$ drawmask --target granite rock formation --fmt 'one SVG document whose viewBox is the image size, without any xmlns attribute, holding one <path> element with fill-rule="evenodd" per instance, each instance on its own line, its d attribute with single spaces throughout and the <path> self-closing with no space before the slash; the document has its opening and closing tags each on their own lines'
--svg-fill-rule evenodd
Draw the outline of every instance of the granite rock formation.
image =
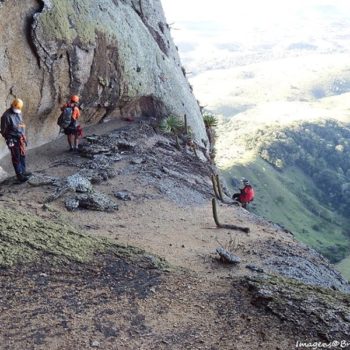
<svg viewBox="0 0 350 350">
<path fill-rule="evenodd" d="M 106 117 L 160 117 L 172 114 L 182 117 L 186 116 L 195 138 L 201 146 L 207 139 L 198 104 L 184 73 L 176 47 L 171 38 L 169 26 L 166 21 L 160 0 L 84 0 L 80 1 L 68 0 L 2 0 L 0 4 L 0 105 L 0 111 L 5 110 L 15 96 L 22 98 L 25 104 L 24 115 L 28 130 L 30 148 L 47 142 L 58 136 L 58 128 L 56 122 L 60 107 L 71 94 L 80 94 L 83 109 L 82 120 L 86 124 L 95 123 Z M 0 145 L 0 158 L 7 151 L 2 139 Z"/>
</svg>

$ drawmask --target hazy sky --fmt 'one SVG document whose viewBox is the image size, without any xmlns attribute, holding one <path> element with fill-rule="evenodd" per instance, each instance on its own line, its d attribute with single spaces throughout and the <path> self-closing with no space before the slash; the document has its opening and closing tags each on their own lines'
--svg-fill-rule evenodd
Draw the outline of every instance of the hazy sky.
<svg viewBox="0 0 350 350">
<path fill-rule="evenodd" d="M 175 43 L 179 47 L 183 62 L 192 72 L 202 60 L 216 61 L 235 55 L 241 54 L 248 55 L 253 52 L 261 51 L 265 47 L 272 48 L 270 54 L 278 56 L 279 51 L 284 51 L 289 45 L 303 43 L 316 47 L 320 51 L 329 53 L 344 50 L 350 40 L 350 0 L 217 0 L 213 1 L 193 0 L 161 0 L 168 23 L 171 25 L 172 33 Z"/>
<path fill-rule="evenodd" d="M 312 29 L 312 24 L 322 22 L 326 17 L 328 21 L 335 17 L 339 20 L 339 17 L 350 18 L 350 0 L 239 0 L 217 0 L 213 1 L 193 0 L 162 0 L 163 7 L 168 21 L 172 26 L 174 39 L 181 39 L 190 38 L 197 33 L 206 29 L 206 35 L 211 36 L 224 35 L 227 37 L 231 36 L 235 40 L 239 39 L 250 33 L 260 29 L 270 28 L 275 31 L 282 30 L 296 30 L 302 21 L 304 28 L 298 28 L 307 31 L 309 25 Z"/>
<path fill-rule="evenodd" d="M 314 8 L 318 7 L 322 10 L 327 11 L 332 11 L 336 8 L 343 12 L 350 13 L 350 2 L 347 0 L 259 0 L 217 0 L 208 2 L 201 0 L 161 0 L 169 22 L 186 21 L 211 20 L 221 20 L 226 22 L 239 20 L 240 22 L 247 21 L 252 22 L 284 17 L 287 17 L 292 12 L 302 11 L 309 8 Z"/>
</svg>

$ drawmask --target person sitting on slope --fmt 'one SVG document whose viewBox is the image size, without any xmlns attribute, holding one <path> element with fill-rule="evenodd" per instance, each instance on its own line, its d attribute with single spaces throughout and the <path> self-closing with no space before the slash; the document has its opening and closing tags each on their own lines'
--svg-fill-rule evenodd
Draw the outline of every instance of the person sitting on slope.
<svg viewBox="0 0 350 350">
<path fill-rule="evenodd" d="M 241 203 L 243 208 L 246 208 L 247 204 L 253 201 L 255 195 L 253 187 L 251 185 L 247 179 L 242 179 L 242 181 L 244 186 L 241 190 L 240 188 L 240 192 L 238 193 L 233 194 L 232 199 Z"/>
</svg>

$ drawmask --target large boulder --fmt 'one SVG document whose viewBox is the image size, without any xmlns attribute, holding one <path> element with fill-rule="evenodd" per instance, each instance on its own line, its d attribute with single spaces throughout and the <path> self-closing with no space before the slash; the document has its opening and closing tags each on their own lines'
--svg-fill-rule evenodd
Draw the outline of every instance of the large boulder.
<svg viewBox="0 0 350 350">
<path fill-rule="evenodd" d="M 198 104 L 183 71 L 176 47 L 171 39 L 170 30 L 165 18 L 160 0 L 84 0 L 79 2 L 71 0 L 1 0 L 0 8 L 0 112 L 4 111 L 15 96 L 22 98 L 25 104 L 24 115 L 28 130 L 30 147 L 34 147 L 49 141 L 59 133 L 56 123 L 60 107 L 72 93 L 80 95 L 83 109 L 82 120 L 86 123 L 94 123 L 107 116 L 113 117 L 128 116 L 160 117 L 172 114 L 182 117 L 186 116 L 198 143 L 202 145 L 207 139 Z M 5 154 L 6 148 L 2 139 L 0 145 L 0 158 Z"/>
</svg>

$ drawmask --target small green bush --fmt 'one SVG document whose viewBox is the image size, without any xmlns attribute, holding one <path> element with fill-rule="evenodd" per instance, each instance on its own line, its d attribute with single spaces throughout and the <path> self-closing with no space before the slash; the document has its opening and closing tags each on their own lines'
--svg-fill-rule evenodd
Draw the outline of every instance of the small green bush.
<svg viewBox="0 0 350 350">
<path fill-rule="evenodd" d="M 213 128 L 217 126 L 218 122 L 218 120 L 216 116 L 210 113 L 204 113 L 203 116 L 203 120 L 206 128 Z"/>
<path fill-rule="evenodd" d="M 180 118 L 173 115 L 171 115 L 166 118 L 162 119 L 160 125 L 160 130 L 165 133 L 172 133 L 177 135 L 183 133 L 185 128 L 184 121 L 180 119 Z"/>
</svg>

